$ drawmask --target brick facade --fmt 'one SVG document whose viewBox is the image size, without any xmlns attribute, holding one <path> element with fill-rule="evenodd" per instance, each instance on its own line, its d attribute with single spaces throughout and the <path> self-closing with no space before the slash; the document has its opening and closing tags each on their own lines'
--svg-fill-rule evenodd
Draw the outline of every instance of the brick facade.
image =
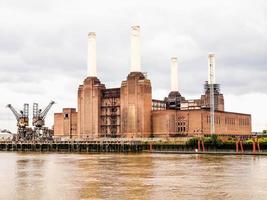
<svg viewBox="0 0 267 200">
<path fill-rule="evenodd" d="M 121 84 L 121 88 L 114 88 L 106 89 L 104 85 L 95 77 L 89 77 L 84 80 L 83 85 L 80 85 L 78 91 L 78 112 L 73 109 L 63 109 L 63 113 L 55 113 L 54 118 L 54 133 L 56 137 L 85 138 L 112 137 L 125 137 L 132 138 L 149 137 L 153 135 L 155 137 L 171 137 L 188 136 L 202 134 L 209 134 L 210 130 L 209 93 L 209 85 L 205 83 L 205 91 L 200 99 L 188 100 L 181 96 L 179 92 L 172 92 L 163 100 L 152 100 L 152 92 L 150 80 L 148 80 L 142 72 L 131 72 Z M 215 99 L 215 130 L 216 134 L 241 135 L 246 135 L 251 134 L 251 115 L 224 111 L 224 98 L 219 89 L 219 85 L 215 85 L 214 97 Z M 67 119 L 66 114 L 69 116 Z"/>
<path fill-rule="evenodd" d="M 83 85 L 80 85 L 78 91 L 78 136 L 81 138 L 96 138 L 100 136 L 101 124 L 100 126 L 101 104 L 101 98 L 102 90 L 106 88 L 105 87 L 96 77 L 89 77 L 84 80 L 84 81 Z"/>
<path fill-rule="evenodd" d="M 198 110 L 188 110 L 184 111 L 180 110 L 164 110 L 152 111 L 152 127 L 153 133 L 155 137 L 164 137 L 189 136 L 203 134 L 207 135 L 210 134 L 210 114 L 209 110 L 202 109 Z M 236 113 L 220 111 L 215 111 L 215 133 L 221 135 L 247 135 L 251 134 L 251 115 L 245 114 Z"/>
<path fill-rule="evenodd" d="M 151 133 L 151 121 L 152 99 L 152 94 L 150 81 L 144 77 L 146 76 L 139 72 L 131 72 L 128 76 L 126 81 L 123 81 L 121 87 L 121 133 L 122 137 L 149 137 Z"/>
<path fill-rule="evenodd" d="M 54 128 L 55 136 L 58 137 L 63 137 L 76 138 L 78 137 L 77 124 L 77 113 L 75 108 L 64 108 L 62 113 L 55 113 L 54 116 Z"/>
</svg>

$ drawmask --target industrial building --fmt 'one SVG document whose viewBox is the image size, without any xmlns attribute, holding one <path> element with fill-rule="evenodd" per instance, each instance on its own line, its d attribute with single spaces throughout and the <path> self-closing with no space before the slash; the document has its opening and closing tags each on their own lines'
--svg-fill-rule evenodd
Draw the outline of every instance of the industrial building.
<svg viewBox="0 0 267 200">
<path fill-rule="evenodd" d="M 251 115 L 232 112 L 226 112 L 224 109 L 224 97 L 220 90 L 220 85 L 215 82 L 215 54 L 208 54 L 208 80 L 204 85 L 204 92 L 199 99 L 188 100 L 180 94 L 178 86 L 178 62 L 176 57 L 171 58 L 171 86 L 169 95 L 161 100 L 152 99 L 152 85 L 146 74 L 141 72 L 140 37 L 140 26 L 133 26 L 131 29 L 131 69 L 126 79 L 121 82 L 121 86 L 117 88 L 109 88 L 97 77 L 96 50 L 96 34 L 92 32 L 88 34 L 88 74 L 84 81 L 78 88 L 77 96 L 78 108 L 64 108 L 62 113 L 54 113 L 54 136 L 59 137 L 76 138 L 80 139 L 108 137 L 135 138 L 161 137 L 165 138 L 172 137 L 215 134 L 222 135 L 251 135 Z"/>
</svg>

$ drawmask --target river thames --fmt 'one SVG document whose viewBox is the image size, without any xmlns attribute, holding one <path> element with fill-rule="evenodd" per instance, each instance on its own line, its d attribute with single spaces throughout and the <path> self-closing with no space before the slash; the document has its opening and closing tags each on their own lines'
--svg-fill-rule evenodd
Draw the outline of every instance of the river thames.
<svg viewBox="0 0 267 200">
<path fill-rule="evenodd" d="M 140 199 L 235 199 L 241 200 L 250 199 L 267 199 L 267 157 L 263 156 L 242 156 L 188 155 L 166 154 L 80 154 L 30 153 L 0 152 L 0 199 L 21 199 L 34 200 L 41 199 L 45 200 L 50 199 Z"/>
</svg>

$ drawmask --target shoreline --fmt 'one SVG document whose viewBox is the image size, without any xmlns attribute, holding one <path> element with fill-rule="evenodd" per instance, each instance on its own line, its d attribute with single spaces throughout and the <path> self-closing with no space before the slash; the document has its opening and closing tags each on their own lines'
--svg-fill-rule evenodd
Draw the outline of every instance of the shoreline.
<svg viewBox="0 0 267 200">
<path fill-rule="evenodd" d="M 183 144 L 168 144 L 170 145 L 162 144 L 154 144 L 144 143 L 136 141 L 104 142 L 91 142 L 85 141 L 83 142 L 20 142 L 0 142 L 0 151 L 9 152 L 53 152 L 76 153 L 145 153 L 176 154 L 195 154 L 224 155 L 258 155 L 267 156 L 267 152 L 265 149 L 258 151 L 253 152 L 252 149 L 244 149 L 244 151 L 239 151 L 237 153 L 235 147 L 227 148 L 218 148 L 214 146 L 209 146 L 203 151 L 199 151 L 196 146 L 189 145 Z"/>
<path fill-rule="evenodd" d="M 166 154 L 187 154 L 204 155 L 245 155 L 262 156 L 267 156 L 267 152 L 257 152 L 255 153 L 247 151 L 248 152 L 237 152 L 239 153 L 232 151 L 229 152 L 225 151 L 206 151 L 202 152 L 188 151 L 156 151 L 149 152 L 150 151 L 146 152 L 149 153 Z"/>
</svg>

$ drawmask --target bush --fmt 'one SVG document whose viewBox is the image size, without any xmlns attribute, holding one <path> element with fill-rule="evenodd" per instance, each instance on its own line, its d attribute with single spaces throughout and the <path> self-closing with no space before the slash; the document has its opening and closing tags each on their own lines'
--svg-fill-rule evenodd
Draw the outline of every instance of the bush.
<svg viewBox="0 0 267 200">
<path fill-rule="evenodd" d="M 218 147 L 222 145 L 223 143 L 220 139 L 219 140 L 217 135 L 213 135 L 208 137 L 203 137 L 204 143 L 206 145 L 212 146 L 214 147 Z M 196 147 L 194 146 L 197 146 L 198 142 L 198 138 L 196 137 L 194 137 L 190 139 L 186 142 L 186 145 L 192 146 Z"/>
<path fill-rule="evenodd" d="M 262 144 L 267 144 L 267 137 L 262 137 L 264 138 L 259 138 L 259 142 Z"/>
<path fill-rule="evenodd" d="M 196 146 L 198 142 L 198 138 L 196 137 L 192 137 L 194 138 L 190 138 L 186 143 L 186 145 L 192 146 Z"/>
<path fill-rule="evenodd" d="M 210 145 L 216 147 L 221 146 L 223 143 L 218 137 L 217 135 L 212 135 L 208 137 L 205 137 L 204 139 L 204 143 L 208 145 Z"/>
<path fill-rule="evenodd" d="M 243 143 L 246 144 L 252 144 L 253 140 L 252 142 L 252 139 L 246 139 L 248 140 L 244 140 Z"/>
</svg>

